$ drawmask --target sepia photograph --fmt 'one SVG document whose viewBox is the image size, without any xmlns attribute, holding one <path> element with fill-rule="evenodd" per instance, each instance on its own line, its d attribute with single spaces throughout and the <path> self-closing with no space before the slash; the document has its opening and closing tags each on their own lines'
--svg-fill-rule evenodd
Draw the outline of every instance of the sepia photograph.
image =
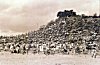
<svg viewBox="0 0 100 65">
<path fill-rule="evenodd" d="M 100 0 L 0 0 L 0 65 L 100 65 Z"/>
</svg>

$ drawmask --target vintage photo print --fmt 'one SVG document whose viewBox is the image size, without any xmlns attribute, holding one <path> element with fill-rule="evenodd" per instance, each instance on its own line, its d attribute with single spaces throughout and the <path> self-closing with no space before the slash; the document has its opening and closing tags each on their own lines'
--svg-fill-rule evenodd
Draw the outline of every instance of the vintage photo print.
<svg viewBox="0 0 100 65">
<path fill-rule="evenodd" d="M 100 65 L 100 0 L 0 0 L 0 65 Z"/>
</svg>

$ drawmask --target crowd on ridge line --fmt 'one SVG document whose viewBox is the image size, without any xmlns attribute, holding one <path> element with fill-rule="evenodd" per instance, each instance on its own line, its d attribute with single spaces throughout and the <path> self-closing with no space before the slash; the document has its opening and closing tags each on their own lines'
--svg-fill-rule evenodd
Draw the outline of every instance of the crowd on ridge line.
<svg viewBox="0 0 100 65">
<path fill-rule="evenodd" d="M 99 28 L 100 23 L 98 19 L 82 19 L 78 18 L 80 19 L 69 17 L 71 18 L 59 18 L 54 21 L 52 21 L 45 26 L 40 27 L 40 29 L 36 31 L 30 32 L 29 33 L 16 36 L 8 37 L 2 37 L 0 38 L 1 42 L 0 43 L 2 43 L 4 44 L 0 44 L 1 46 L 0 48 L 2 49 L 1 52 L 2 50 L 9 51 L 12 53 L 20 53 L 24 54 L 27 53 L 27 55 L 29 51 L 32 51 L 32 53 L 43 53 L 47 55 L 50 54 L 54 54 L 58 53 L 69 54 L 84 53 L 84 54 L 92 51 L 93 49 L 93 55 L 96 55 L 96 53 L 95 53 L 98 46 L 97 42 L 98 43 L 100 43 L 100 42 L 98 42 L 100 39 L 100 26 Z M 2 41 L 3 39 L 3 42 Z"/>
</svg>

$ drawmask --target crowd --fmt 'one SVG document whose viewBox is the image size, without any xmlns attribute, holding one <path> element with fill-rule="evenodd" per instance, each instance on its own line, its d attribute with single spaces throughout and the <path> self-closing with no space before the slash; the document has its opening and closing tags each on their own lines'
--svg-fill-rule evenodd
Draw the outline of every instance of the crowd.
<svg viewBox="0 0 100 65">
<path fill-rule="evenodd" d="M 73 17 L 60 17 L 62 18 L 58 18 L 55 20 L 50 22 L 46 25 L 41 26 L 37 31 L 32 31 L 25 34 L 13 36 L 5 37 L 7 36 L 1 36 L 0 39 L 0 50 L 9 51 L 12 53 L 20 53 L 24 54 L 29 52 L 30 51 L 34 54 L 38 53 L 40 53 L 38 54 L 43 53 L 47 55 L 52 54 L 56 54 L 60 53 L 65 54 L 88 54 L 93 51 L 94 52 L 93 55 L 95 55 L 95 50 L 96 50 L 100 49 L 100 19 L 98 18 L 89 18 Z"/>
</svg>

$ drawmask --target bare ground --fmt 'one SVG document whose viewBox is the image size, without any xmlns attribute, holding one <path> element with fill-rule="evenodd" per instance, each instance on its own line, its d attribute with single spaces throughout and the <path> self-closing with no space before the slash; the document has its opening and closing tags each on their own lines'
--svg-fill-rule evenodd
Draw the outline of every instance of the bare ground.
<svg viewBox="0 0 100 65">
<path fill-rule="evenodd" d="M 57 55 L 59 54 L 55 55 L 49 55 L 47 56 L 43 54 L 38 55 L 40 54 L 33 55 L 35 54 L 30 54 L 26 55 L 25 53 L 25 55 L 19 54 L 11 54 L 7 52 L 0 52 L 0 65 L 100 65 L 100 56 L 97 56 L 97 58 L 91 58 L 91 56 L 89 55 L 63 55 L 61 54 Z"/>
</svg>

